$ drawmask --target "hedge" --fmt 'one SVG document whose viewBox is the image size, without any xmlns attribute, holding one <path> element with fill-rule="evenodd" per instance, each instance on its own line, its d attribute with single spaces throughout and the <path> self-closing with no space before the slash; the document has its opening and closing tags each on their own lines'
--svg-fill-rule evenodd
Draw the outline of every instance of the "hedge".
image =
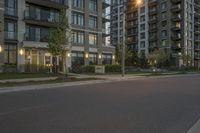
<svg viewBox="0 0 200 133">
<path fill-rule="evenodd" d="M 105 65 L 105 73 L 114 73 L 121 72 L 121 66 L 119 65 Z M 79 71 L 77 71 L 75 72 L 82 73 L 95 73 L 95 65 L 89 65 L 87 66 L 83 66 L 79 67 Z"/>
<path fill-rule="evenodd" d="M 121 72 L 121 66 L 119 65 L 105 65 L 105 72 L 108 73 L 114 73 Z"/>
</svg>

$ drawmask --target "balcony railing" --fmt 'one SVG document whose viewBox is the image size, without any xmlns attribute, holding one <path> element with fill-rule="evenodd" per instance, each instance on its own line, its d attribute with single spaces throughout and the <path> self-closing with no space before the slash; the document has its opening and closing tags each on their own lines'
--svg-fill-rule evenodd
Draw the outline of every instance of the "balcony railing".
<svg viewBox="0 0 200 133">
<path fill-rule="evenodd" d="M 197 50 L 200 50 L 200 46 L 195 46 L 196 51 Z"/>
<path fill-rule="evenodd" d="M 24 39 L 25 41 L 29 41 L 42 42 L 48 42 L 49 38 L 49 36 L 48 35 L 44 35 L 32 33 L 27 34 L 29 33 L 25 33 L 24 35 Z"/>
<path fill-rule="evenodd" d="M 33 20 L 47 22 L 57 22 L 55 23 L 59 22 L 59 15 L 57 16 L 53 16 L 49 15 L 52 13 L 47 14 L 37 13 L 33 11 L 31 11 L 25 10 L 24 13 L 24 19 Z M 43 17 L 44 16 L 46 17 Z"/>
<path fill-rule="evenodd" d="M 103 0 L 103 3 L 111 5 L 109 4 L 111 4 L 111 0 Z"/>
<path fill-rule="evenodd" d="M 181 10 L 181 4 L 176 4 L 178 5 L 173 5 L 171 9 L 173 12 L 176 12 Z"/>
<path fill-rule="evenodd" d="M 17 9 L 16 8 L 12 8 L 6 7 L 5 10 L 5 15 L 13 16 L 17 16 Z"/>
<path fill-rule="evenodd" d="M 106 19 L 110 19 L 110 14 L 104 13 L 102 13 L 102 17 Z"/>
<path fill-rule="evenodd" d="M 11 31 L 4 31 L 4 38 L 7 40 L 17 40 L 17 32 Z"/>
<path fill-rule="evenodd" d="M 57 4 L 67 5 L 68 4 L 68 0 L 48 0 Z"/>
</svg>

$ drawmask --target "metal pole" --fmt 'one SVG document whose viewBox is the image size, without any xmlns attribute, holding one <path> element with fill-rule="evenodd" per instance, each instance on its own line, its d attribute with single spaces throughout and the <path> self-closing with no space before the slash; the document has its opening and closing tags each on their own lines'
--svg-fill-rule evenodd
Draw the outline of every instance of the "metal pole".
<svg viewBox="0 0 200 133">
<path fill-rule="evenodd" d="M 123 38 L 122 51 L 122 77 L 126 76 L 125 75 L 125 7 L 122 9 L 124 9 L 123 14 Z"/>
</svg>

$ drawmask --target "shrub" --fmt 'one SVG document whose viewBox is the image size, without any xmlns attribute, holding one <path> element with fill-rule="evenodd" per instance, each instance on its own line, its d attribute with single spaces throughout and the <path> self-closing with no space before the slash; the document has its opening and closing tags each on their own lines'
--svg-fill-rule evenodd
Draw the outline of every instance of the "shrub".
<svg viewBox="0 0 200 133">
<path fill-rule="evenodd" d="M 105 72 L 108 73 L 116 73 L 114 72 L 118 73 L 116 72 L 121 72 L 121 66 L 119 65 L 105 65 Z"/>
<path fill-rule="evenodd" d="M 3 72 L 9 72 L 7 73 L 13 72 L 17 72 L 17 65 L 13 64 L 14 65 L 10 64 L 6 64 L 4 65 L 3 66 Z"/>
<path fill-rule="evenodd" d="M 81 72 L 84 73 L 95 73 L 95 66 L 93 65 L 90 65 L 86 66 L 82 66 L 81 68 Z"/>
</svg>

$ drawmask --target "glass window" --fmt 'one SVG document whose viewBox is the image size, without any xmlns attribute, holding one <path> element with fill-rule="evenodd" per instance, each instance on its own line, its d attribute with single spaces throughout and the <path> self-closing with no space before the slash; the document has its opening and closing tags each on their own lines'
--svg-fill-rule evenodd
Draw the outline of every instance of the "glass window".
<svg viewBox="0 0 200 133">
<path fill-rule="evenodd" d="M 90 53 L 89 56 L 89 65 L 96 65 L 97 63 L 97 54 L 95 53 Z"/>
<path fill-rule="evenodd" d="M 97 17 L 90 16 L 89 19 L 89 27 L 94 28 L 98 27 L 97 26 Z"/>
<path fill-rule="evenodd" d="M 97 43 L 97 35 L 95 34 L 89 34 L 89 44 L 92 45 L 96 45 Z"/>
<path fill-rule="evenodd" d="M 72 62 L 72 67 L 75 67 L 77 65 L 84 65 L 84 53 L 82 52 L 72 51 L 72 60 L 71 58 Z"/>
<path fill-rule="evenodd" d="M 73 6 L 76 7 L 80 8 L 84 8 L 84 0 L 73 0 L 72 3 Z"/>
<path fill-rule="evenodd" d="M 16 22 L 9 21 L 9 22 L 6 21 L 4 26 L 5 28 L 4 27 L 5 35 L 5 39 L 16 39 L 17 36 L 16 35 L 17 26 L 16 28 L 17 25 Z"/>
<path fill-rule="evenodd" d="M 84 24 L 84 15 L 80 13 L 74 12 L 72 14 L 72 24 L 83 26 Z"/>
<path fill-rule="evenodd" d="M 4 47 L 4 63 L 7 64 L 17 64 L 17 45 L 7 44 L 5 44 Z"/>
<path fill-rule="evenodd" d="M 112 54 L 102 54 L 102 64 L 112 64 Z"/>
<path fill-rule="evenodd" d="M 84 32 L 76 31 L 72 31 L 72 42 L 75 43 L 84 44 Z"/>
<path fill-rule="evenodd" d="M 89 10 L 93 12 L 96 12 L 97 10 L 97 0 L 90 0 L 89 5 Z"/>
<path fill-rule="evenodd" d="M 17 0 L 5 0 L 5 13 L 6 15 L 15 16 L 17 15 Z"/>
</svg>

